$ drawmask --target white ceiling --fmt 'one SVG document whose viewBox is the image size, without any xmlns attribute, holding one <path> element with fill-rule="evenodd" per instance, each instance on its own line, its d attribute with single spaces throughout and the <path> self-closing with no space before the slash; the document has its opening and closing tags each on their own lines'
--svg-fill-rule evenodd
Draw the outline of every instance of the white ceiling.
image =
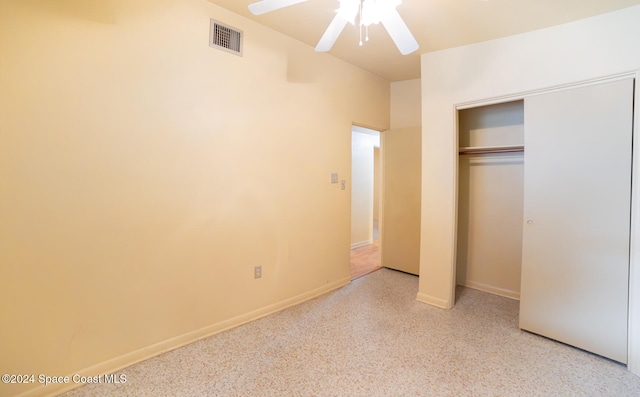
<svg viewBox="0 0 640 397">
<path fill-rule="evenodd" d="M 640 0 L 403 0 L 398 10 L 420 45 L 419 51 L 402 57 L 382 25 L 371 26 L 369 32 L 370 41 L 359 47 L 358 29 L 351 25 L 347 26 L 329 53 L 391 81 L 420 78 L 420 54 L 526 32 L 581 19 L 640 4 Z M 314 47 L 333 18 L 338 7 L 339 0 L 311 0 L 259 16 L 253 16 L 246 7 L 257 0 L 209 0 L 210 2 L 253 20 Z"/>
</svg>

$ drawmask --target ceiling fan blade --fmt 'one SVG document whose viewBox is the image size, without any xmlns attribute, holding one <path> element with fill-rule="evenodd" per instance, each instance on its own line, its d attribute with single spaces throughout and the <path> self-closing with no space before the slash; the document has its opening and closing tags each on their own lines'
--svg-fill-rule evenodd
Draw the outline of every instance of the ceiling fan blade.
<svg viewBox="0 0 640 397">
<path fill-rule="evenodd" d="M 308 0 L 263 0 L 255 3 L 249 4 L 248 8 L 251 13 L 255 15 L 261 15 L 268 12 L 277 10 L 288 6 L 307 1 Z"/>
<path fill-rule="evenodd" d="M 344 29 L 348 21 L 339 14 L 336 15 L 328 27 L 315 48 L 315 52 L 325 52 L 330 50 L 334 44 L 337 39 Z"/>
<path fill-rule="evenodd" d="M 419 45 L 402 18 L 398 12 L 394 7 L 390 7 L 381 17 L 381 22 L 398 48 L 402 55 L 406 55 L 415 51 L 419 48 Z"/>
</svg>

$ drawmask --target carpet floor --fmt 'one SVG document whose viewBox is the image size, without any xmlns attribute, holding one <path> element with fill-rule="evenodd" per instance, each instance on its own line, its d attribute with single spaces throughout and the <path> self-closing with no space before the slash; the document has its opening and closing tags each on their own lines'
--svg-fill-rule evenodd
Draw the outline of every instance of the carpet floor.
<svg viewBox="0 0 640 397">
<path fill-rule="evenodd" d="M 513 300 L 466 288 L 459 288 L 456 306 L 450 310 L 442 310 L 415 301 L 418 285 L 418 277 L 382 268 L 334 292 L 121 370 L 117 374 L 126 374 L 127 383 L 118 385 L 104 384 L 87 385 L 67 393 L 66 397 L 87 396 L 540 396 L 640 396 L 640 378 L 627 371 L 625 366 L 586 352 L 518 329 L 518 302 Z"/>
</svg>

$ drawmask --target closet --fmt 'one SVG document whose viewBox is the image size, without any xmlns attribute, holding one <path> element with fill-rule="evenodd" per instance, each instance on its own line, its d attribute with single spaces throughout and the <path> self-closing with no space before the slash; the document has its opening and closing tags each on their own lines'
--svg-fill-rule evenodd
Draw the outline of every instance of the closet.
<svg viewBox="0 0 640 397">
<path fill-rule="evenodd" d="M 457 284 L 512 298 L 520 298 L 524 172 L 523 146 L 524 142 L 524 101 L 511 102 L 462 110 L 458 112 L 459 139 L 458 196 L 457 260 L 456 274 Z"/>
<path fill-rule="evenodd" d="M 457 277 L 460 284 L 504 295 L 504 289 L 515 291 L 520 299 L 520 328 L 566 343 L 623 363 L 627 362 L 627 326 L 631 185 L 634 79 L 629 78 L 526 96 L 522 101 L 459 111 L 459 205 Z M 512 150 L 519 130 L 514 123 L 476 123 L 478 119 L 499 119 L 499 106 L 514 107 L 521 106 L 523 151 L 519 159 L 515 153 L 497 153 L 501 148 L 505 151 Z M 520 273 L 520 283 L 515 288 L 515 266 Z M 522 253 L 518 266 L 514 265 L 517 249 Z M 494 116 L 473 117 L 474 112 L 489 113 Z M 488 135 L 501 136 L 501 142 L 490 141 Z M 517 167 L 521 167 L 522 179 L 515 178 Z M 500 235 L 493 229 L 506 230 Z M 513 225 L 518 216 L 519 228 Z"/>
</svg>

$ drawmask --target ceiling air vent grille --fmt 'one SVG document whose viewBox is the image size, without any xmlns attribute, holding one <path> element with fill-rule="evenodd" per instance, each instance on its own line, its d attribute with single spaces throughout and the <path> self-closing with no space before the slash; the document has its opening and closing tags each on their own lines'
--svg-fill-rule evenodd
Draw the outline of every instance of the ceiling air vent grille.
<svg viewBox="0 0 640 397">
<path fill-rule="evenodd" d="M 243 32 L 239 30 L 223 24 L 212 19 L 210 26 L 210 46 L 228 52 L 241 56 L 242 56 L 242 40 Z"/>
</svg>

